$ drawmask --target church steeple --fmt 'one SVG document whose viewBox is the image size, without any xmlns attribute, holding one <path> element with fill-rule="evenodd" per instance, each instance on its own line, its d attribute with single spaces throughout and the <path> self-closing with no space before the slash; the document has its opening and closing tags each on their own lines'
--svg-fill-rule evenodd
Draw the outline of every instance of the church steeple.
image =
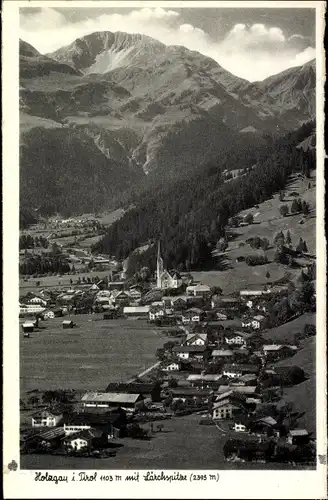
<svg viewBox="0 0 328 500">
<path fill-rule="evenodd" d="M 161 256 L 160 245 L 160 241 L 158 241 L 157 261 L 157 269 L 156 274 L 157 284 L 157 288 L 161 288 L 161 276 L 164 270 L 163 260 Z"/>
</svg>

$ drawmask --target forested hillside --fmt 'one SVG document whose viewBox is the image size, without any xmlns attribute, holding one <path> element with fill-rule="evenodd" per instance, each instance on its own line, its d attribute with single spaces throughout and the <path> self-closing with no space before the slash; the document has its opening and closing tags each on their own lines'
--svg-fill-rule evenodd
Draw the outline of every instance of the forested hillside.
<svg viewBox="0 0 328 500">
<path fill-rule="evenodd" d="M 211 253 L 219 238 L 225 236 L 225 227 L 230 217 L 271 197 L 273 193 L 283 189 L 291 172 L 301 171 L 305 176 L 309 170 L 315 167 L 315 153 L 297 148 L 298 144 L 314 130 L 314 123 L 308 123 L 297 131 L 280 137 L 266 136 L 259 141 L 254 136 L 252 144 L 242 150 L 242 154 L 231 144 L 229 149 L 214 162 L 209 163 L 202 169 L 195 169 L 191 175 L 159 184 L 144 196 L 140 195 L 135 197 L 135 208 L 129 211 L 118 221 L 111 226 L 102 240 L 94 247 L 95 251 L 113 254 L 119 259 L 126 258 L 136 247 L 161 239 L 165 262 L 168 268 L 177 268 L 181 270 L 194 270 L 211 264 Z M 224 170 L 243 169 L 242 175 L 227 182 L 224 178 Z M 151 250 L 141 258 L 152 260 Z"/>
<path fill-rule="evenodd" d="M 53 130 L 41 128 L 33 128 L 28 135 L 28 140 L 25 135 L 21 140 L 20 149 L 20 198 L 22 206 L 37 208 L 42 215 L 48 215 L 58 211 L 64 215 L 87 212 L 91 210 L 95 211 L 105 206 L 115 196 L 118 191 L 123 190 L 130 186 L 138 176 L 137 172 L 127 164 L 113 159 L 104 155 L 96 145 L 94 140 L 81 130 L 60 128 Z M 42 165 L 42 175 L 40 175 L 40 165 Z"/>
<path fill-rule="evenodd" d="M 160 195 L 173 184 L 185 178 L 179 189 L 183 191 L 190 182 L 197 182 L 197 175 L 204 175 L 204 165 L 209 165 L 205 175 L 210 174 L 210 192 L 221 183 L 213 178 L 217 172 L 216 158 L 220 158 L 220 171 L 244 168 L 244 156 L 248 165 L 252 166 L 262 154 L 260 149 L 271 141 L 265 134 L 287 133 L 294 130 L 315 116 L 315 63 L 307 64 L 252 84 L 226 71 L 213 59 L 179 45 L 166 45 L 154 39 L 138 34 L 97 32 L 81 38 L 51 54 L 43 55 L 27 43 L 20 41 L 20 203 L 43 217 L 58 212 L 64 216 L 99 210 L 110 210 L 130 205 L 130 199 L 144 196 L 154 189 Z"/>
</svg>

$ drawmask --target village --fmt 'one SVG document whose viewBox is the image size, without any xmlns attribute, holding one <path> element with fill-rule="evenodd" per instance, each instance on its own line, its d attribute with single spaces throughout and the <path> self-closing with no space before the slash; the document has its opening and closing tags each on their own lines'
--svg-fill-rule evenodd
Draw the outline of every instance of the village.
<svg viewBox="0 0 328 500">
<path fill-rule="evenodd" d="M 303 330 L 282 342 L 270 337 L 272 318 L 272 303 L 283 304 L 291 290 L 287 283 L 269 283 L 265 286 L 224 294 L 220 286 L 211 286 L 195 281 L 191 274 L 165 270 L 159 242 L 155 278 L 147 276 L 143 282 L 131 285 L 123 265 L 116 265 L 101 278 L 94 272 L 83 280 L 72 275 L 67 285 L 43 288 L 40 282 L 38 291 L 23 293 L 20 298 L 19 311 L 23 342 L 31 346 L 39 334 L 45 338 L 52 324 L 66 332 L 66 338 L 73 338 L 81 323 L 90 321 L 106 329 L 106 325 L 143 325 L 156 335 L 162 346 L 156 349 L 156 361 L 139 373 L 126 380 L 104 380 L 101 387 L 89 380 L 89 390 L 63 385 L 51 390 L 29 389 L 21 398 L 21 456 L 51 456 L 113 459 L 108 467 L 117 467 L 124 448 L 133 458 L 134 448 L 130 443 L 137 440 L 146 442 L 160 436 L 163 442 L 167 426 L 180 428 L 179 422 L 189 417 L 189 424 L 214 433 L 220 437 L 221 455 L 227 463 L 298 464 L 315 465 L 315 429 L 302 426 L 303 412 L 283 397 L 287 390 L 305 382 L 309 375 L 292 360 L 303 347 L 303 343 L 315 334 L 315 325 L 305 324 Z M 285 323 L 287 319 L 282 316 L 275 319 L 277 325 Z M 288 317 L 288 322 L 301 315 L 301 311 Z"/>
</svg>

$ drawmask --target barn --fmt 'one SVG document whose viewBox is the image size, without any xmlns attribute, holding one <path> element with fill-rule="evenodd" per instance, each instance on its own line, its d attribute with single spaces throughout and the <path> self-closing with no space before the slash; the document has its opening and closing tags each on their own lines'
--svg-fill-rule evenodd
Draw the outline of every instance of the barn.
<svg viewBox="0 0 328 500">
<path fill-rule="evenodd" d="M 35 326 L 34 322 L 26 322 L 24 323 L 23 323 L 22 327 L 24 334 L 27 333 L 32 333 L 34 330 Z"/>
<path fill-rule="evenodd" d="M 62 324 L 64 329 L 71 328 L 75 327 L 74 326 L 74 324 L 72 320 L 64 320 Z"/>
</svg>

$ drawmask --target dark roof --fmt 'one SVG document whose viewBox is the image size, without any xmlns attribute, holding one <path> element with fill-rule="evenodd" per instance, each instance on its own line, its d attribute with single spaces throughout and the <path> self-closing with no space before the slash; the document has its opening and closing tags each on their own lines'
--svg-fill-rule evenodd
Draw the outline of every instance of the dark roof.
<svg viewBox="0 0 328 500">
<path fill-rule="evenodd" d="M 64 440 L 66 441 L 70 441 L 75 439 L 78 438 L 82 438 L 87 440 L 91 440 L 95 438 L 96 437 L 96 433 L 92 430 L 90 429 L 86 429 L 76 433 L 65 436 Z"/>
<path fill-rule="evenodd" d="M 69 416 L 65 420 L 65 425 L 85 425 L 104 426 L 110 424 L 114 424 L 119 421 L 121 417 L 121 413 L 107 413 L 99 414 L 88 412 L 84 412 L 77 414 L 73 414 Z"/>
<path fill-rule="evenodd" d="M 200 390 L 196 388 L 190 387 L 176 387 L 178 388 L 174 388 L 170 389 L 172 396 L 188 396 L 192 397 L 193 396 L 206 397 L 210 395 L 212 391 L 210 390 L 205 390 L 207 389 Z"/>
<path fill-rule="evenodd" d="M 260 370 L 259 366 L 252 364 L 225 364 L 223 367 L 224 370 L 238 370 L 242 372 L 247 372 L 256 373 Z"/>
<path fill-rule="evenodd" d="M 202 309 L 198 308 L 189 308 L 191 309 L 187 309 L 183 314 L 183 315 L 186 314 L 203 314 L 204 312 Z"/>
<path fill-rule="evenodd" d="M 170 269 L 169 274 L 176 279 L 181 279 L 181 276 L 179 272 L 175 270 L 171 270 Z"/>
<path fill-rule="evenodd" d="M 229 297 L 215 296 L 214 299 L 216 302 L 221 303 L 235 303 L 240 302 L 240 299 L 235 297 Z"/>
<path fill-rule="evenodd" d="M 106 392 L 119 392 L 121 391 L 127 393 L 133 393 L 133 394 L 137 393 L 142 394 L 150 394 L 153 389 L 154 385 L 153 383 L 128 383 L 113 382 L 109 383 L 105 391 Z"/>
<path fill-rule="evenodd" d="M 32 414 L 31 417 L 40 417 L 45 418 L 49 417 L 62 416 L 63 414 L 63 412 L 58 410 L 49 410 L 46 408 L 41 410 L 40 410 Z"/>
<path fill-rule="evenodd" d="M 204 353 L 202 352 L 206 351 L 207 347 L 203 345 L 193 345 L 189 346 L 175 346 L 172 350 L 172 352 L 197 352 Z"/>
<path fill-rule="evenodd" d="M 39 438 L 46 441 L 62 437 L 65 433 L 63 428 L 61 427 L 55 427 L 46 430 L 42 430 L 36 434 L 35 435 L 34 437 Z"/>
<path fill-rule="evenodd" d="M 277 374 L 282 375 L 286 375 L 292 370 L 304 371 L 303 369 L 297 366 L 293 365 L 289 365 L 281 366 L 275 365 L 274 364 L 273 369 Z"/>
<path fill-rule="evenodd" d="M 227 444 L 228 442 L 232 445 L 237 449 L 243 449 L 253 451 L 265 451 L 269 449 L 271 445 L 269 441 L 263 441 L 259 442 L 259 440 L 255 438 L 253 439 L 249 439 L 247 435 L 243 436 L 244 437 L 238 439 L 234 438 L 229 438 L 226 443 Z"/>
</svg>

